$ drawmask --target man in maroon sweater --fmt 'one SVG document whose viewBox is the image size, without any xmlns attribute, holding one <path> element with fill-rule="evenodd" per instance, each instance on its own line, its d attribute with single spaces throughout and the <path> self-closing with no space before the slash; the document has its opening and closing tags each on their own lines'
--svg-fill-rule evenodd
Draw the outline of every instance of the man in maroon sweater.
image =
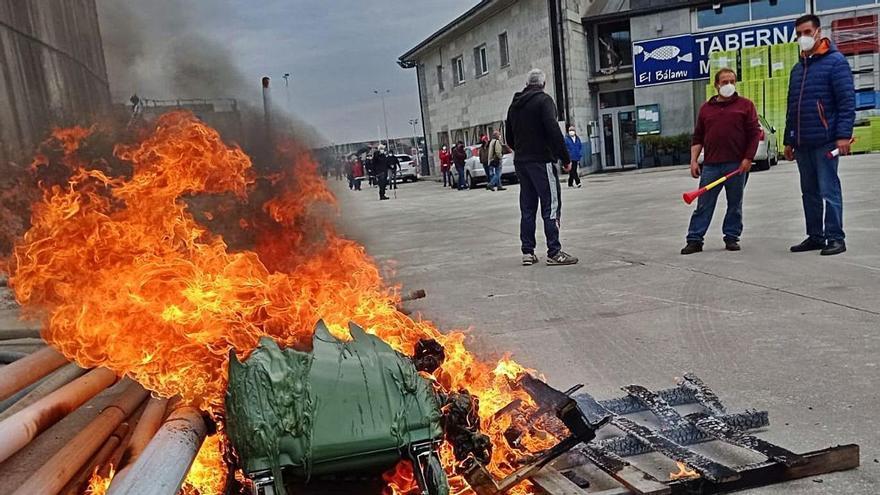
<svg viewBox="0 0 880 495">
<path fill-rule="evenodd" d="M 732 177 L 722 185 L 707 192 L 698 199 L 697 208 L 692 215 L 687 236 L 687 244 L 680 252 L 685 255 L 701 252 L 705 235 L 709 228 L 721 187 L 726 191 L 727 209 L 722 229 L 726 249 L 730 251 L 740 251 L 739 242 L 743 227 L 742 220 L 742 204 L 744 189 L 760 139 L 761 130 L 755 106 L 751 101 L 738 95 L 735 88 L 736 75 L 733 70 L 724 68 L 715 74 L 715 86 L 718 93 L 701 107 L 694 132 L 691 150 L 691 173 L 694 178 L 700 178 L 700 188 L 738 169 L 741 173 Z M 705 150 L 702 167 L 697 163 L 701 150 Z"/>
</svg>

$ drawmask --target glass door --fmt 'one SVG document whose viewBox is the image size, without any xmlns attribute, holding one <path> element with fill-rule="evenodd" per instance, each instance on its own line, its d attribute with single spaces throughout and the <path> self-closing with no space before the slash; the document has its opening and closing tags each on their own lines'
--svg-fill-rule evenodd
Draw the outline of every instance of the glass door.
<svg viewBox="0 0 880 495">
<path fill-rule="evenodd" d="M 638 162 L 636 128 L 636 113 L 634 107 L 620 107 L 602 110 L 601 116 L 602 160 L 603 169 L 619 169 L 631 166 L 636 166 Z"/>
<path fill-rule="evenodd" d="M 633 109 L 628 111 L 622 111 L 618 112 L 618 126 L 619 130 L 618 135 L 620 146 L 620 164 L 622 167 L 633 166 L 637 166 L 638 162 L 637 147 L 636 120 L 636 113 Z"/>
<path fill-rule="evenodd" d="M 616 142 L 615 121 L 613 113 L 603 113 L 601 121 L 602 155 L 602 164 L 604 169 L 618 168 L 617 154 L 615 151 L 617 147 Z"/>
</svg>

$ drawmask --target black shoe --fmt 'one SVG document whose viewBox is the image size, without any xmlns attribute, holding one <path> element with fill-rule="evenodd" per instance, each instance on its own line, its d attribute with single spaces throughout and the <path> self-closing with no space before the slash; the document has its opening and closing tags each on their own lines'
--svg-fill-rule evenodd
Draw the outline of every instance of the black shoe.
<svg viewBox="0 0 880 495">
<path fill-rule="evenodd" d="M 725 249 L 728 251 L 740 251 L 741 247 L 738 241 L 730 240 L 725 240 Z"/>
<path fill-rule="evenodd" d="M 688 255 L 696 253 L 702 252 L 703 248 L 703 243 L 693 241 L 689 241 L 685 247 L 681 251 L 681 255 Z"/>
<path fill-rule="evenodd" d="M 390 200 L 390 198 L 386 196 L 385 197 L 381 197 L 378 199 L 383 200 Z"/>
<path fill-rule="evenodd" d="M 819 241 L 812 238 L 808 238 L 799 244 L 794 246 L 791 246 L 790 251 L 794 253 L 804 252 L 818 250 L 824 250 L 826 247 L 826 243 L 823 241 Z"/>
<path fill-rule="evenodd" d="M 498 191 L 502 191 L 506 190 L 506 188 L 499 186 L 495 189 Z"/>
<path fill-rule="evenodd" d="M 845 242 L 842 240 L 833 240 L 828 242 L 827 246 L 822 250 L 820 254 L 824 256 L 837 255 L 846 252 L 847 248 Z"/>
</svg>

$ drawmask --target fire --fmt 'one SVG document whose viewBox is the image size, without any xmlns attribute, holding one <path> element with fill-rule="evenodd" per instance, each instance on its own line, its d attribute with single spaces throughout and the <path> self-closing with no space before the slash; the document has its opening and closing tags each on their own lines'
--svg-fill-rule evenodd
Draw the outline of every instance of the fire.
<svg viewBox="0 0 880 495">
<path fill-rule="evenodd" d="M 259 199 L 260 186 L 249 158 L 240 148 L 223 143 L 218 133 L 187 112 L 162 115 L 153 131 L 136 144 L 116 145 L 113 159 L 130 165 L 130 173 L 114 176 L 98 163 L 80 158 L 80 143 L 95 130 L 57 131 L 55 138 L 61 145 L 70 180 L 62 184 L 43 184 L 43 198 L 33 208 L 31 227 L 14 249 L 10 282 L 27 316 L 44 321 L 44 339 L 83 367 L 103 366 L 128 376 L 162 397 L 176 396 L 221 419 L 229 350 L 245 355 L 255 348 L 261 336 L 270 336 L 286 346 L 307 347 L 316 322 L 322 318 L 337 337 L 348 338 L 347 323 L 353 321 L 403 353 L 411 354 L 418 339 L 434 338 L 444 346 L 447 360 L 433 375 L 440 387 L 451 391 L 465 389 L 478 398 L 481 426 L 494 445 L 490 470 L 499 475 L 511 472 L 522 453 L 507 445 L 503 433 L 517 421 L 509 416 L 492 417 L 516 398 L 527 408 L 534 407 L 529 396 L 512 385 L 511 378 L 526 370 L 507 357 L 494 364 L 478 360 L 466 347 L 463 332 L 442 333 L 428 321 L 412 319 L 398 311 L 399 289 L 385 285 L 376 264 L 359 244 L 341 237 L 334 226 L 335 202 L 309 153 L 287 142 L 278 149 L 287 169 L 270 178 L 281 192 L 268 199 Z M 197 221 L 187 201 L 197 195 L 220 195 L 244 203 L 255 202 L 265 215 L 230 219 L 227 211 L 209 211 L 204 218 L 223 218 L 254 235 L 255 248 L 233 250 L 224 238 Z M 205 443 L 191 471 L 185 493 L 207 495 L 221 492 L 225 483 L 224 441 L 217 435 Z M 553 436 L 525 429 L 521 449 L 539 451 L 555 444 Z M 413 475 L 401 466 L 387 479 L 392 493 L 404 493 Z M 470 491 L 462 479 L 452 478 L 454 494 Z M 451 474 L 455 462 L 447 445 L 442 459 Z M 37 173 L 49 162 L 44 156 L 34 162 Z"/>
<path fill-rule="evenodd" d="M 699 473 L 689 468 L 686 464 L 679 461 L 676 461 L 677 466 L 679 471 L 670 473 L 669 479 L 673 481 L 676 480 L 692 478 L 696 478 L 700 477 Z"/>
<path fill-rule="evenodd" d="M 88 486 L 85 492 L 85 495 L 105 495 L 109 488 L 111 482 L 115 474 L 115 469 L 111 464 L 108 475 L 106 478 L 98 473 L 100 466 L 96 466 L 93 473 L 90 478 Z"/>
</svg>

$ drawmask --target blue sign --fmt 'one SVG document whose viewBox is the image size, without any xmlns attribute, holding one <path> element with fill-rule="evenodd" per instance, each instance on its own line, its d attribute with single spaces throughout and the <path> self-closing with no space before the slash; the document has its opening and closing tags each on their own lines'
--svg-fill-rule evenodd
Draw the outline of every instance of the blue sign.
<svg viewBox="0 0 880 495">
<path fill-rule="evenodd" d="M 709 56 L 711 52 L 737 50 L 745 48 L 771 45 L 796 41 L 796 35 L 793 21 L 781 22 L 712 32 L 698 33 L 634 42 L 633 47 L 633 62 L 635 86 L 640 87 L 709 78 L 709 63 Z"/>
</svg>

